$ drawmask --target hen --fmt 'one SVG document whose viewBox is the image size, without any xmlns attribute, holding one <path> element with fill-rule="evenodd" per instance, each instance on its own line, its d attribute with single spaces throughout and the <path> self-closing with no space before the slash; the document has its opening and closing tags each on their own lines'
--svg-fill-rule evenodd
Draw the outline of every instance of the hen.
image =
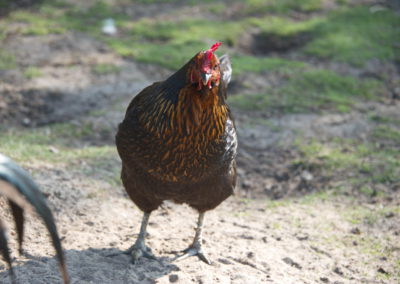
<svg viewBox="0 0 400 284">
<path fill-rule="evenodd" d="M 202 249 L 202 229 L 205 212 L 214 208 L 232 194 L 236 183 L 236 164 L 235 160 L 237 145 L 235 125 L 226 101 L 226 87 L 230 80 L 232 70 L 228 56 L 224 55 L 219 59 L 214 53 L 221 43 L 216 43 L 208 50 L 199 52 L 179 70 L 164 81 L 154 83 L 141 91 L 128 106 L 124 120 L 120 125 L 116 137 L 116 144 L 122 163 L 121 179 L 128 194 L 133 201 L 144 213 L 139 235 L 135 243 L 127 252 L 131 254 L 134 262 L 142 256 L 155 259 L 151 251 L 145 244 L 146 229 L 151 212 L 159 207 L 164 200 L 171 200 L 177 203 L 185 203 L 197 210 L 199 214 L 196 232 L 193 242 L 178 259 L 196 255 L 206 263 L 211 264 Z"/>
<path fill-rule="evenodd" d="M 0 194 L 4 196 L 8 201 L 15 221 L 20 253 L 22 251 L 22 247 L 24 228 L 24 210 L 30 210 L 34 208 L 43 220 L 50 234 L 54 246 L 56 250 L 57 257 L 60 263 L 60 267 L 64 283 L 69 283 L 69 280 L 66 268 L 65 261 L 62 250 L 61 244 L 54 221 L 53 216 L 45 201 L 45 199 L 38 187 L 24 170 L 4 155 L 0 154 Z M 10 267 L 11 276 L 14 276 L 11 264 L 11 260 L 8 248 L 8 242 L 4 233 L 4 229 L 0 221 L 0 250 L 4 258 Z"/>
</svg>

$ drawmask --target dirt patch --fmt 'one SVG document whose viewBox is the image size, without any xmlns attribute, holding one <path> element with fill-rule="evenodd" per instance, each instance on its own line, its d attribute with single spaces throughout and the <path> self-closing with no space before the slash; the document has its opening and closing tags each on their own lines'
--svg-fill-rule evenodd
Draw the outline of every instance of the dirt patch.
<svg viewBox="0 0 400 284">
<path fill-rule="evenodd" d="M 6 1 L 2 1 L 0 9 L 0 16 L 3 16 L 16 9 L 27 8 L 31 7 L 31 6 L 40 4 L 44 0 L 14 0 L 12 1 L 8 0 L 4 0 Z"/>
<path fill-rule="evenodd" d="M 243 46 L 246 51 L 251 54 L 258 55 L 269 55 L 272 53 L 280 54 L 278 53 L 286 53 L 297 49 L 305 45 L 312 37 L 311 33 L 303 32 L 296 33 L 292 35 L 281 35 L 273 33 L 261 32 L 252 35 L 249 43 L 248 43 Z"/>
<path fill-rule="evenodd" d="M 130 264 L 130 257 L 122 254 L 114 257 L 106 257 L 112 253 L 121 252 L 133 243 L 137 235 L 142 214 L 126 196 L 122 189 L 76 171 L 42 165 L 29 168 L 48 197 L 49 204 L 55 214 L 66 254 L 68 268 L 73 282 L 86 283 L 200 283 L 308 283 L 312 282 L 339 283 L 368 283 L 380 279 L 381 283 L 391 283 L 379 277 L 383 272 L 396 273 L 392 260 L 399 256 L 398 241 L 400 215 L 395 211 L 388 211 L 382 216 L 379 212 L 380 205 L 372 204 L 362 208 L 378 216 L 372 223 L 362 217 L 357 225 L 345 219 L 358 218 L 352 210 L 359 205 L 343 200 L 330 200 L 308 204 L 295 201 L 276 207 L 265 200 L 242 200 L 234 198 L 229 199 L 216 209 L 206 214 L 206 222 L 204 232 L 204 248 L 213 262 L 210 267 L 193 257 L 177 263 L 171 260 L 192 241 L 197 213 L 185 206 L 168 203 L 152 214 L 148 231 L 147 242 L 160 261 L 141 259 L 136 265 Z M 61 281 L 50 243 L 38 219 L 29 215 L 27 221 L 25 255 L 14 259 L 18 283 L 31 282 L 34 274 L 36 280 L 48 283 Z M 0 277 L 4 282 L 8 281 L 8 273 L 2 265 Z M 17 242 L 13 236 L 10 241 L 15 256 Z M 385 257 L 378 253 L 383 243 L 385 251 L 391 251 Z M 1 213 L 10 225 L 10 217 L 1 206 Z M 365 253 L 370 248 L 379 255 Z M 392 202 L 385 205 L 391 208 L 397 204 Z M 391 235 L 391 242 L 384 239 Z"/>
<path fill-rule="evenodd" d="M 10 39 L 5 47 L 13 50 L 18 55 L 19 69 L 4 73 L 4 83 L 0 90 L 0 120 L 9 125 L 37 126 L 76 119 L 92 110 L 107 106 L 118 100 L 131 96 L 150 83 L 146 72 L 148 68 L 122 59 L 111 52 L 102 44 L 78 33 L 71 33 L 64 35 L 52 35 L 48 37 L 29 37 Z M 37 78 L 26 80 L 23 75 L 24 68 L 31 65 L 39 66 L 42 74 Z M 100 75 L 94 74 L 93 69 L 100 64 L 111 64 L 119 69 L 115 72 Z M 153 74 L 152 79 L 157 79 L 158 73 Z"/>
</svg>

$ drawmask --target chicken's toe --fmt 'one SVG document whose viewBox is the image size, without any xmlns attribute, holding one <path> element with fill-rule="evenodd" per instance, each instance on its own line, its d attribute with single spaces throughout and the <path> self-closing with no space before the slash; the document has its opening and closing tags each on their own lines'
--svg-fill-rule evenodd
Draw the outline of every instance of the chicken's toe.
<svg viewBox="0 0 400 284">
<path fill-rule="evenodd" d="M 203 250 L 202 251 L 202 246 L 199 244 L 192 244 L 190 247 L 184 250 L 182 255 L 178 256 L 173 260 L 175 261 L 179 261 L 191 256 L 198 256 L 200 260 L 201 260 L 207 264 L 211 265 L 211 262 L 207 257 Z"/>
<path fill-rule="evenodd" d="M 153 254 L 150 248 L 141 243 L 136 243 L 127 250 L 122 252 L 114 253 L 106 255 L 106 257 L 112 257 L 117 256 L 122 254 L 129 255 L 132 257 L 132 263 L 134 264 L 142 257 L 143 257 L 154 260 L 158 260 Z"/>
<path fill-rule="evenodd" d="M 134 264 L 142 257 L 143 257 L 154 260 L 158 260 L 153 254 L 150 248 L 144 245 L 144 244 L 137 243 L 131 247 L 126 253 L 132 256 L 132 263 Z"/>
</svg>

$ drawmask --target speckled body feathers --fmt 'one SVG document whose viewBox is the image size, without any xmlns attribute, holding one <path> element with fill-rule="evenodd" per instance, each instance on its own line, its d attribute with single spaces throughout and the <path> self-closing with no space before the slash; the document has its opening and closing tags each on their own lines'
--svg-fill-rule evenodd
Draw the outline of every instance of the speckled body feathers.
<svg viewBox="0 0 400 284">
<path fill-rule="evenodd" d="M 117 148 L 123 163 L 121 177 L 127 193 L 138 207 L 146 213 L 156 209 L 165 200 L 172 200 L 179 203 L 185 203 L 202 212 L 215 208 L 232 193 L 236 182 L 236 167 L 235 160 L 237 144 L 235 126 L 229 109 L 226 103 L 226 84 L 220 84 L 211 88 L 205 88 L 198 90 L 196 85 L 188 81 L 195 57 L 165 81 L 155 83 L 141 91 L 131 102 L 127 110 L 124 121 L 120 124 L 116 139 Z"/>
</svg>

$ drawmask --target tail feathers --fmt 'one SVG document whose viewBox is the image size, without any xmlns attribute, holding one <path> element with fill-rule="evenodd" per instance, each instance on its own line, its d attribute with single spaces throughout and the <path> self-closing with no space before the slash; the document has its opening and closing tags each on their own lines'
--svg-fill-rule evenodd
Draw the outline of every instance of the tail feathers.
<svg viewBox="0 0 400 284">
<path fill-rule="evenodd" d="M 5 234 L 5 230 L 1 221 L 0 219 L 0 247 L 2 255 L 5 261 L 6 261 L 10 268 L 10 272 L 11 278 L 13 283 L 15 283 L 15 275 L 11 265 L 11 260 L 9 251 L 7 238 Z"/>
<path fill-rule="evenodd" d="M 69 280 L 67 272 L 61 244 L 57 231 L 53 216 L 49 208 L 46 203 L 45 198 L 38 187 L 26 172 L 20 167 L 8 158 L 0 154 L 0 193 L 8 199 L 16 225 L 20 250 L 21 251 L 23 239 L 23 229 L 24 219 L 23 214 L 24 210 L 32 211 L 32 207 L 43 220 L 45 225 L 49 231 L 56 254 L 60 264 L 60 267 L 64 283 L 69 283 Z M 4 258 L 8 263 L 11 266 L 10 258 L 6 256 L 8 250 L 7 241 L 3 242 L 1 235 L 4 235 L 4 231 L 0 227 L 0 247 Z"/>
<path fill-rule="evenodd" d="M 220 67 L 222 74 L 222 82 L 226 88 L 230 81 L 231 80 L 232 72 L 231 62 L 229 57 L 226 53 L 219 58 L 220 60 Z"/>
<path fill-rule="evenodd" d="M 18 238 L 19 252 L 21 254 L 23 253 L 22 248 L 23 239 L 24 233 L 24 220 L 25 222 L 24 215 L 24 210 L 19 206 L 15 203 L 13 201 L 9 200 L 9 204 L 11 209 L 12 214 L 14 218 L 17 234 Z"/>
</svg>

